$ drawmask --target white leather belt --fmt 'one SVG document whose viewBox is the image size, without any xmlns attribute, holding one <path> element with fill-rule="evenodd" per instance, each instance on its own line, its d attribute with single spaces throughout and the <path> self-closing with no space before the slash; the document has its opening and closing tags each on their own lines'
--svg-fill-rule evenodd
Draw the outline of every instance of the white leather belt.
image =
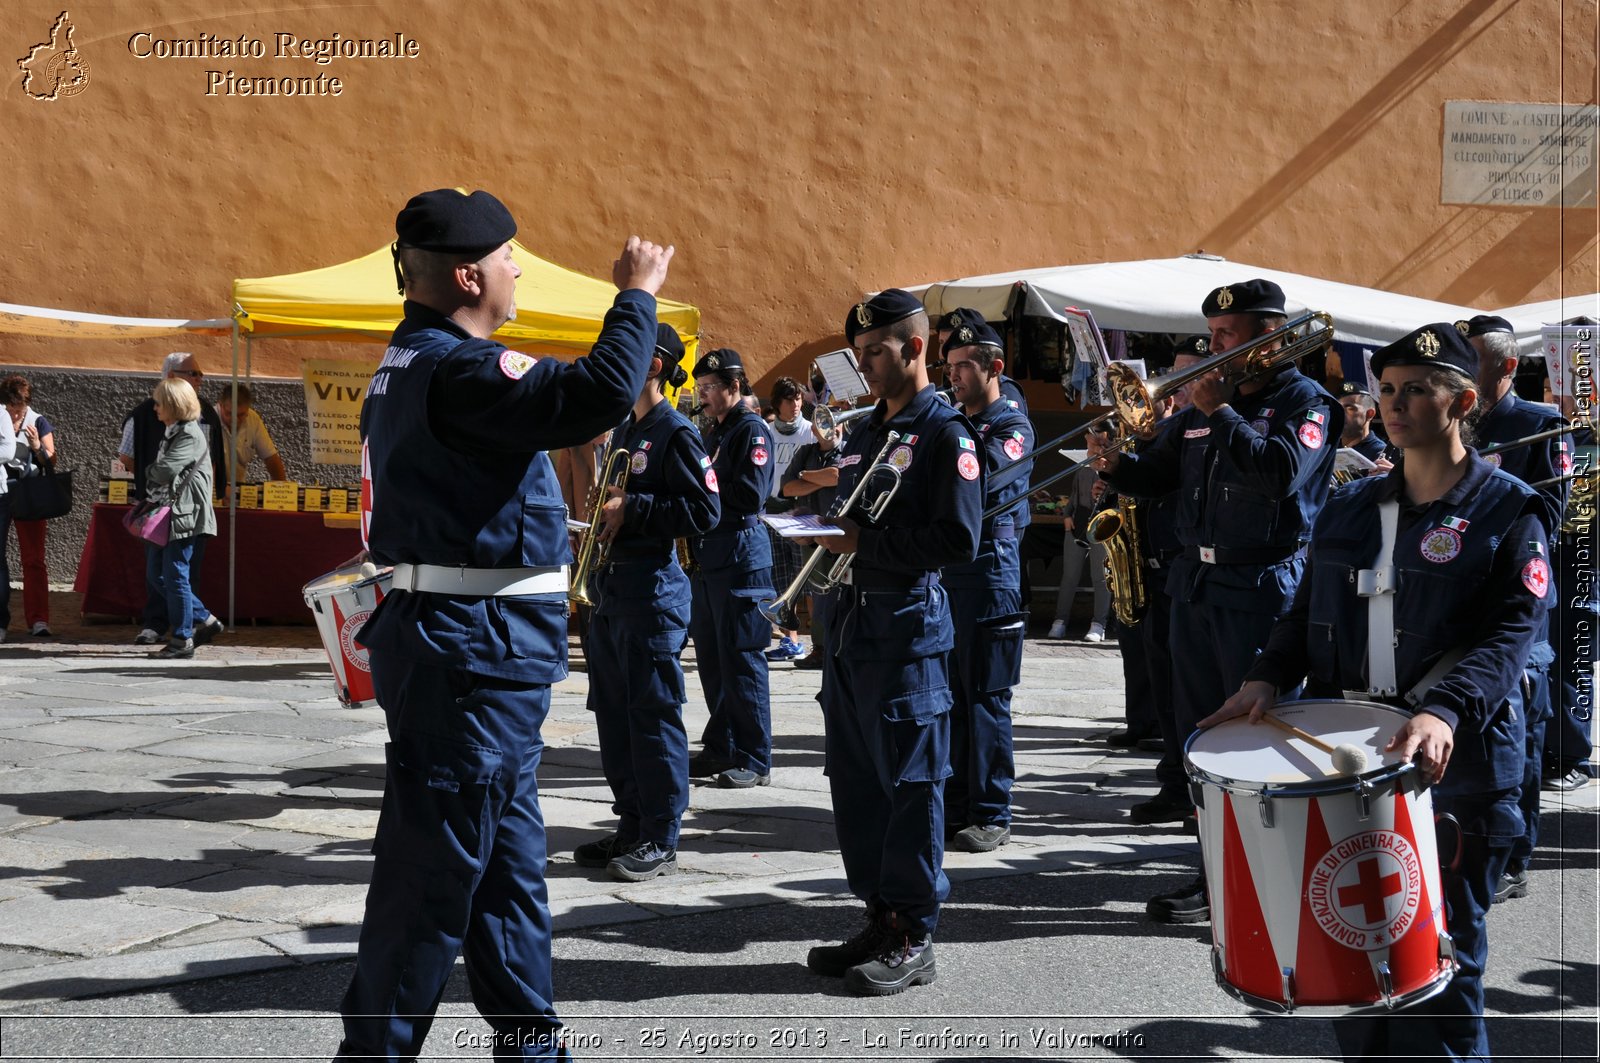
<svg viewBox="0 0 1600 1063">
<path fill-rule="evenodd" d="M 461 597 L 511 596 L 545 593 L 566 593 L 569 588 L 567 567 L 468 568 L 437 565 L 396 564 L 394 568 L 391 591 L 406 591 L 444 594 Z"/>
</svg>

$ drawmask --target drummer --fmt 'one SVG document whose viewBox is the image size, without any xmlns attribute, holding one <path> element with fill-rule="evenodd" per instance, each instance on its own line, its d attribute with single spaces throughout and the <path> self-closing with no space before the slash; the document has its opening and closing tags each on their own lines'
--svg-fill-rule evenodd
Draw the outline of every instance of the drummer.
<svg viewBox="0 0 1600 1063">
<path fill-rule="evenodd" d="M 1350 483 L 1333 494 L 1314 525 L 1305 580 L 1240 690 L 1200 727 L 1247 714 L 1256 720 L 1309 673 L 1309 691 L 1343 690 L 1347 697 L 1418 709 L 1385 749 L 1419 768 L 1435 786 L 1434 806 L 1460 823 L 1460 861 L 1452 871 L 1453 839 L 1441 839 L 1446 919 L 1461 966 L 1440 995 L 1389 1015 L 1337 1019 L 1335 1029 L 1346 1058 L 1489 1058 L 1482 979 L 1487 953 L 1485 915 L 1523 820 L 1517 803 L 1525 728 L 1519 679 L 1553 593 L 1541 502 L 1534 491 L 1488 464 L 1468 445 L 1463 424 L 1477 402 L 1477 353 L 1451 324 L 1431 324 L 1380 350 L 1372 359 L 1384 421 L 1401 456 L 1392 472 Z"/>
</svg>

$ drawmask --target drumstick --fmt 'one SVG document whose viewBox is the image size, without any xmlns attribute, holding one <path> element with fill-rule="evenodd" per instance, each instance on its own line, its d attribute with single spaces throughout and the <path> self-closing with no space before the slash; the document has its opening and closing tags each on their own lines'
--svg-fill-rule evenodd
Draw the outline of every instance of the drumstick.
<svg viewBox="0 0 1600 1063">
<path fill-rule="evenodd" d="M 1262 717 L 1265 721 L 1331 755 L 1334 751 L 1334 747 L 1323 740 L 1269 713 L 1265 713 Z"/>
<path fill-rule="evenodd" d="M 1262 718 L 1282 730 L 1329 754 L 1332 759 L 1332 766 L 1338 773 L 1348 775 L 1359 775 L 1367 769 L 1368 759 L 1365 751 L 1352 744 L 1341 744 L 1336 747 L 1317 737 L 1269 713 L 1265 713 Z"/>
</svg>

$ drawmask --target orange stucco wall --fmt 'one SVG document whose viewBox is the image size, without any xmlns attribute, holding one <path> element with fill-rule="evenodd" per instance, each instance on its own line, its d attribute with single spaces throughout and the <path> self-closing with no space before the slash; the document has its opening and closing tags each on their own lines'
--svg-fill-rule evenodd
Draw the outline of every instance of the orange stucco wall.
<svg viewBox="0 0 1600 1063">
<path fill-rule="evenodd" d="M 709 341 L 741 348 L 759 371 L 837 327 L 861 290 L 1039 265 L 1175 255 L 1201 248 L 1244 261 L 1488 308 L 1596 289 L 1596 211 L 1441 206 L 1441 118 L 1446 99 L 1591 103 L 1596 100 L 1594 0 L 1008 0 L 1004 3 L 807 0 L 565 0 L 268 5 L 252 0 L 75 0 L 68 9 L 90 80 L 75 97 L 29 100 L 13 60 L 47 35 L 65 0 L 7 0 L 0 29 L 9 76 L 1 88 L 0 300 L 133 316 L 225 316 L 231 278 L 292 272 L 352 258 L 391 238 L 393 215 L 411 192 L 447 184 L 491 188 L 514 208 L 525 245 L 561 264 L 602 276 L 629 231 L 678 244 L 667 295 L 700 305 Z M 158 38 L 247 35 L 275 49 L 275 35 L 414 38 L 415 60 L 138 59 L 128 41 L 142 30 Z M 218 339 L 84 344 L 0 336 L 0 362 L 146 369 L 173 347 L 193 348 L 222 369 L 230 347 Z M 340 97 L 246 98 L 206 94 L 209 68 L 249 75 L 339 76 Z M 333 357 L 341 348 L 278 341 L 254 346 L 256 374 L 295 376 L 301 356 Z"/>
</svg>

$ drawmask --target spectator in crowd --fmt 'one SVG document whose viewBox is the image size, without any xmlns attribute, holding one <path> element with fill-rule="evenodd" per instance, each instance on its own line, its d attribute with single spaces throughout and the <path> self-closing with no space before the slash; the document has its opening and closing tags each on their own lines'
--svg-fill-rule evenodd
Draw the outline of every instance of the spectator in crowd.
<svg viewBox="0 0 1600 1063">
<path fill-rule="evenodd" d="M 155 458 L 146 471 L 148 488 L 172 507 L 169 540 L 162 547 L 151 544 L 147 553 L 147 581 L 162 594 L 171 632 L 165 647 L 152 656 L 159 658 L 193 658 L 195 646 L 210 641 L 224 626 L 204 605 L 194 587 L 207 539 L 216 535 L 216 522 L 212 500 L 214 467 L 205 431 L 198 424 L 202 409 L 196 391 L 183 379 L 167 378 L 157 384 L 153 396 L 157 418 L 166 428 Z"/>
<path fill-rule="evenodd" d="M 838 445 L 848 424 L 825 432 L 814 419 L 810 424 L 813 441 L 798 448 L 781 478 L 780 494 L 792 501 L 792 514 L 826 515 L 833 507 L 839 476 Z M 795 668 L 820 671 L 825 650 L 826 610 L 831 594 L 808 594 L 813 642 L 810 653 L 795 661 Z M 780 591 L 789 585 L 784 583 L 777 586 Z"/>
<path fill-rule="evenodd" d="M 231 483 L 247 482 L 249 466 L 258 457 L 264 462 L 270 480 L 281 481 L 288 479 L 286 468 L 260 415 L 253 407 L 253 395 L 247 384 L 224 384 L 215 407 L 223 426 L 227 452 L 232 462 Z"/>
<path fill-rule="evenodd" d="M 1088 542 L 1087 525 L 1105 490 L 1105 483 L 1099 480 L 1090 462 L 1103 450 L 1103 438 L 1091 433 L 1087 436 L 1088 460 L 1069 480 L 1068 502 L 1069 508 L 1064 519 L 1063 569 L 1057 597 L 1056 616 L 1046 637 L 1058 639 L 1065 637 L 1084 564 L 1088 561 L 1090 582 L 1093 592 L 1093 609 L 1091 623 L 1084 637 L 1089 642 L 1104 642 L 1109 615 L 1111 598 L 1105 579 L 1106 550 L 1104 544 Z"/>
<path fill-rule="evenodd" d="M 154 398 L 145 401 L 125 415 L 118 455 L 122 465 L 133 474 L 135 498 L 146 498 L 148 469 L 155 461 L 168 429 L 158 416 Z M 164 380 L 184 380 L 195 391 L 198 404 L 197 421 L 208 431 L 205 435 L 212 467 L 211 484 L 225 483 L 228 472 L 225 466 L 226 445 L 221 421 L 213 407 L 197 393 L 205 376 L 195 356 L 187 352 L 173 352 L 163 361 Z M 162 564 L 160 549 L 146 543 L 146 571 L 147 599 L 140 632 L 135 639 L 136 645 L 155 645 L 160 642 L 171 619 L 159 578 Z M 202 645 L 220 632 L 222 626 L 219 620 L 214 627 L 206 625 L 195 632 L 196 643 Z M 197 579 L 206 538 L 200 537 L 189 564 Z"/>
<path fill-rule="evenodd" d="M 31 385 L 25 378 L 13 374 L 0 381 L 0 403 L 6 407 L 1 416 L 15 443 L 6 447 L 4 431 L 0 431 L 0 460 L 5 463 L 4 485 L 0 485 L 0 588 L 3 592 L 0 603 L 0 637 L 9 625 L 9 569 L 5 554 L 7 524 L 15 524 L 22 569 L 24 621 L 35 638 L 53 637 L 49 625 L 48 579 L 45 552 L 46 520 L 12 520 L 6 502 L 10 482 L 40 471 L 42 466 L 53 463 L 55 455 L 54 429 L 50 422 L 30 407 Z"/>
<path fill-rule="evenodd" d="M 783 490 L 783 476 L 800 450 L 812 442 L 811 423 L 802 413 L 803 392 L 797 380 L 786 375 L 775 383 L 771 394 L 774 468 L 780 474 L 773 477 L 771 496 L 766 508 L 769 513 L 789 512 L 794 506 Z M 800 547 L 768 528 L 773 556 L 773 582 L 779 591 L 787 587 L 797 575 L 802 561 Z M 779 645 L 765 652 L 766 660 L 774 662 L 798 660 L 806 655 L 806 646 L 800 641 L 798 628 L 780 628 Z"/>
</svg>

